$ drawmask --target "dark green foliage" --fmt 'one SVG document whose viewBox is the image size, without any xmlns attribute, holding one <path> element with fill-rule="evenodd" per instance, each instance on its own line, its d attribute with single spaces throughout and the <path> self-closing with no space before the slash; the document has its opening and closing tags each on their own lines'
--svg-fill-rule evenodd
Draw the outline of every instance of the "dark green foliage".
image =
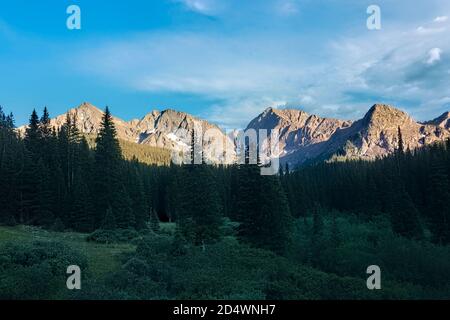
<svg viewBox="0 0 450 320">
<path fill-rule="evenodd" d="M 431 230 L 431 241 L 445 245 L 449 244 L 450 226 L 449 227 L 450 211 L 448 204 L 450 200 L 450 185 L 448 164 L 450 160 L 448 142 L 424 147 L 414 151 L 398 152 L 391 156 L 371 162 L 365 161 L 355 161 L 323 163 L 300 168 L 287 176 L 283 176 L 283 185 L 288 192 L 291 208 L 301 208 L 302 215 L 313 211 L 316 203 L 320 204 L 322 208 L 354 213 L 364 220 L 370 220 L 378 216 L 388 217 L 395 232 L 403 236 L 414 239 L 421 239 L 428 236 Z M 401 131 L 399 135 L 401 141 Z"/>
<path fill-rule="evenodd" d="M 213 173 L 211 168 L 204 164 L 199 165 L 189 165 L 184 168 L 182 196 L 179 212 L 179 222 L 181 230 L 185 238 L 194 243 L 201 245 L 213 242 L 219 239 L 221 235 L 222 215 L 222 206 L 218 195 Z"/>
<path fill-rule="evenodd" d="M 115 230 L 117 227 L 115 217 L 111 208 L 106 209 L 106 213 L 103 221 L 101 227 L 102 230 Z"/>
<path fill-rule="evenodd" d="M 150 215 L 149 225 L 150 229 L 154 232 L 158 232 L 160 229 L 160 222 L 156 212 L 157 211 L 151 210 Z"/>
<path fill-rule="evenodd" d="M 37 114 L 36 110 L 33 110 L 32 114 L 31 114 L 28 126 L 26 130 L 25 135 L 24 141 L 26 146 L 29 151 L 36 155 L 40 153 L 39 150 L 39 144 L 41 137 L 39 128 L 40 126 L 39 118 Z"/>
<path fill-rule="evenodd" d="M 111 208 L 114 222 L 112 228 L 132 228 L 141 229 L 146 228 L 151 195 L 147 192 L 151 183 L 149 180 L 151 168 L 136 161 L 127 161 L 123 159 L 110 113 L 107 108 L 103 121 L 103 127 L 97 138 L 95 150 L 91 150 L 87 141 L 80 133 L 76 125 L 76 115 L 67 114 L 66 121 L 58 131 L 50 125 L 50 116 L 46 107 L 41 118 L 33 111 L 23 139 L 16 134 L 12 115 L 6 116 L 0 108 L 0 223 L 10 225 L 17 223 L 30 224 L 52 228 L 56 225 L 65 229 L 86 232 L 91 232 L 102 226 L 108 208 Z"/>
<path fill-rule="evenodd" d="M 450 207 L 449 203 L 450 195 L 450 172 L 446 171 L 444 158 L 436 154 L 431 160 L 431 167 L 429 172 L 427 190 L 427 204 L 426 209 L 429 213 L 430 228 L 433 233 L 433 239 L 436 243 L 445 244 L 450 244 Z M 447 154 L 447 163 L 450 163 L 450 158 Z"/>
<path fill-rule="evenodd" d="M 419 298 L 422 293 L 438 297 L 448 290 L 450 279 L 447 271 L 450 266 L 450 247 L 442 247 L 431 244 L 409 239 L 396 235 L 390 227 L 389 221 L 382 217 L 371 222 L 361 222 L 358 218 L 343 214 L 329 213 L 324 213 L 322 236 L 316 241 L 320 241 L 323 250 L 311 260 L 315 248 L 310 246 L 311 240 L 314 236 L 314 231 L 302 221 L 297 221 L 294 252 L 298 263 L 305 264 L 310 264 L 319 269 L 329 273 L 333 273 L 341 277 L 359 277 L 366 267 L 373 264 L 379 265 L 383 273 L 383 281 L 389 281 L 403 283 L 403 287 L 407 287 L 406 283 L 422 287 L 412 294 Z M 427 294 L 425 288 L 430 289 Z"/>
<path fill-rule="evenodd" d="M 78 252 L 60 243 L 44 242 L 26 242 L 21 244 L 11 243 L 4 244 L 0 249 L 0 299 L 16 300 L 23 299 L 47 299 L 56 298 L 61 291 L 68 290 L 65 288 L 67 267 L 71 265 L 78 265 L 85 273 L 87 265 L 86 259 Z"/>
<path fill-rule="evenodd" d="M 115 219 L 116 227 L 121 228 L 135 227 L 135 218 L 132 211 L 130 198 L 126 191 L 123 179 L 123 161 L 115 126 L 110 111 L 106 107 L 102 122 L 102 126 L 96 140 L 95 159 L 95 177 L 96 211 L 97 217 L 96 221 L 99 227 L 109 207 L 112 211 Z"/>
<path fill-rule="evenodd" d="M 257 247 L 269 249 L 280 254 L 284 254 L 288 250 L 290 243 L 292 220 L 286 196 L 279 179 L 277 176 L 262 176 L 258 165 L 247 164 L 242 166 L 238 169 L 238 185 L 239 187 L 237 195 L 237 220 L 241 223 L 238 234 L 241 239 L 250 243 Z"/>
<path fill-rule="evenodd" d="M 89 285 L 84 289 L 91 294 L 82 298 L 102 298 L 106 293 L 108 299 L 248 299 L 294 300 L 305 299 L 408 299 L 443 298 L 448 297 L 448 274 L 444 271 L 448 266 L 448 249 L 430 246 L 422 246 L 417 242 L 397 237 L 382 230 L 378 231 L 375 226 L 360 224 L 349 226 L 349 222 L 337 217 L 337 223 L 343 230 L 343 238 L 354 237 L 335 246 L 335 250 L 324 251 L 318 262 L 318 267 L 330 269 L 326 272 L 309 267 L 307 262 L 278 256 L 269 251 L 253 248 L 232 239 L 225 239 L 210 245 L 208 250 L 189 245 L 176 235 L 172 241 L 169 236 L 153 235 L 141 240 L 134 254 L 125 260 L 120 270 L 106 278 L 104 283 Z M 383 291 L 367 291 L 364 266 L 370 265 L 369 261 L 377 261 L 388 274 L 383 279 Z M 325 242 L 333 227 L 332 222 L 325 218 L 324 225 Z M 308 231 L 299 229 L 297 234 L 302 236 L 296 246 L 307 250 L 303 239 Z M 369 235 L 365 229 L 375 233 L 376 242 L 370 242 L 364 238 Z M 407 261 L 409 269 L 397 263 L 401 261 Z M 329 258 L 337 263 L 327 266 Z M 384 252 L 376 252 L 379 247 Z M 330 256 L 336 251 L 338 256 Z M 430 257 L 435 257 L 438 265 Z"/>
</svg>

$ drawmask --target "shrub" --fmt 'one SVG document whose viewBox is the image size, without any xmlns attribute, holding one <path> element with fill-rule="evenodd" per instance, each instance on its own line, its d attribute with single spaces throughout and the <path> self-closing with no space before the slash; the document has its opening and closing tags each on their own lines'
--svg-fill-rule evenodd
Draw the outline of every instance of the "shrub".
<svg viewBox="0 0 450 320">
<path fill-rule="evenodd" d="M 59 298 L 67 293 L 66 285 L 67 267 L 71 265 L 78 265 L 83 271 L 87 271 L 87 261 L 85 257 L 78 252 L 61 243 L 53 242 L 35 241 L 37 242 L 13 243 L 8 243 L 0 248 L 0 299 L 44 299 Z"/>
</svg>

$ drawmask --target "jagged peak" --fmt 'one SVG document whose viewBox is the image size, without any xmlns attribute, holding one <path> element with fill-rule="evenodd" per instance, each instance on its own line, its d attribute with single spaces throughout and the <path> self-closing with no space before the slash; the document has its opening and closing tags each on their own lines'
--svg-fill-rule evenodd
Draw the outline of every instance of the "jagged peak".
<svg viewBox="0 0 450 320">
<path fill-rule="evenodd" d="M 74 109 L 83 110 L 87 110 L 98 111 L 103 112 L 103 111 L 99 109 L 99 108 L 88 102 L 83 102 L 76 108 Z"/>
<path fill-rule="evenodd" d="M 300 109 L 291 108 L 291 109 L 285 108 L 287 109 L 281 109 L 273 107 L 269 107 L 264 110 L 264 112 L 260 114 L 260 117 L 265 117 L 271 114 L 273 114 L 280 117 L 287 118 L 285 117 L 290 118 L 295 115 L 295 116 L 300 115 L 308 115 L 306 112 Z"/>
<path fill-rule="evenodd" d="M 409 118 L 410 117 L 407 113 L 396 108 L 390 105 L 384 104 L 374 104 L 370 109 L 364 118 L 366 121 L 371 122 L 382 119 L 382 120 L 387 121 L 391 119 L 405 118 Z"/>
<path fill-rule="evenodd" d="M 276 109 L 273 107 L 268 107 L 258 116 L 261 117 L 265 117 L 271 114 L 274 114 L 277 109 Z"/>
<path fill-rule="evenodd" d="M 386 104 L 378 103 L 376 104 L 375 104 L 370 108 L 368 112 L 370 113 L 381 112 L 401 111 L 393 106 Z"/>
<path fill-rule="evenodd" d="M 450 128 L 450 112 L 448 111 L 446 111 L 440 116 L 430 121 L 425 122 L 424 124 L 427 124 L 439 126 L 446 128 Z"/>
<path fill-rule="evenodd" d="M 450 112 L 448 111 L 445 112 L 440 116 L 433 120 L 434 121 L 443 121 L 449 119 L 450 119 Z"/>
</svg>

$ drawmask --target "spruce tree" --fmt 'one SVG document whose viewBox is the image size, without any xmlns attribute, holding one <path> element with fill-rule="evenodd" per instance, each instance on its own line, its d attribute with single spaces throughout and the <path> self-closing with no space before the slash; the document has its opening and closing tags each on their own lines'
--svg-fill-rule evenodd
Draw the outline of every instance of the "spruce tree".
<svg viewBox="0 0 450 320">
<path fill-rule="evenodd" d="M 14 131 L 14 123 L 12 115 L 6 116 L 0 105 L 0 191 L 0 222 L 9 225 L 16 225 L 16 216 L 19 206 L 19 183 L 18 179 L 20 171 L 21 154 L 20 141 Z"/>
<path fill-rule="evenodd" d="M 81 172 L 79 170 L 75 176 L 74 186 L 71 193 L 70 210 L 70 224 L 71 228 L 79 232 L 84 232 L 88 233 L 94 231 L 94 214 L 92 204 L 91 196 L 89 192 L 88 185 L 83 181 Z"/>
<path fill-rule="evenodd" d="M 52 135 L 52 129 L 50 123 L 50 116 L 47 107 L 45 107 L 43 113 L 43 114 L 39 122 L 38 128 L 40 137 L 43 139 L 47 139 L 51 137 Z"/>
<path fill-rule="evenodd" d="M 24 148 L 23 153 L 22 164 L 21 162 L 22 169 L 20 173 L 19 192 L 19 217 L 18 222 L 22 224 L 29 224 L 36 223 L 36 219 L 38 218 L 40 208 L 39 193 L 39 186 L 40 182 L 39 175 L 39 169 L 37 164 L 32 157 L 32 153 L 25 149 Z"/>
<path fill-rule="evenodd" d="M 400 127 L 398 127 L 398 147 L 397 151 L 400 155 L 404 155 L 405 151 L 403 137 L 402 132 Z"/>
<path fill-rule="evenodd" d="M 214 179 L 210 168 L 206 164 L 200 165 L 190 165 L 185 167 L 184 171 L 182 195 L 180 201 L 180 212 L 178 221 L 185 238 L 190 240 L 199 245 L 207 244 L 215 241 L 219 239 L 221 235 L 222 217 L 223 212 Z"/>
<path fill-rule="evenodd" d="M 52 188 L 50 177 L 50 172 L 48 168 L 41 157 L 38 161 L 36 168 L 36 173 L 35 178 L 37 181 L 38 191 L 37 189 L 38 204 L 38 208 L 36 213 L 33 219 L 33 224 L 46 226 L 50 226 L 54 223 L 55 217 L 52 210 L 55 199 L 54 194 Z"/>
<path fill-rule="evenodd" d="M 127 176 L 128 180 L 127 184 L 127 188 L 132 204 L 131 208 L 134 216 L 135 224 L 135 228 L 139 230 L 147 227 L 148 216 L 147 214 L 148 210 L 147 203 L 145 197 L 145 193 L 143 179 L 139 171 L 139 165 L 138 160 L 134 159 L 128 163 L 128 167 Z"/>
<path fill-rule="evenodd" d="M 287 199 L 278 176 L 261 176 L 259 165 L 250 164 L 250 157 L 248 153 L 245 157 L 246 164 L 238 167 L 238 181 L 239 189 L 237 197 L 237 218 L 240 225 L 238 232 L 239 238 L 257 247 L 268 249 L 280 254 L 285 254 L 290 246 L 292 233 L 292 219 Z"/>
<path fill-rule="evenodd" d="M 40 123 L 38 115 L 35 109 L 34 109 L 30 117 L 29 123 L 27 128 L 26 128 L 24 140 L 25 144 L 27 148 L 31 153 L 31 155 L 36 162 L 38 156 L 36 156 L 40 154 L 40 148 L 39 144 L 41 136 L 40 135 L 40 128 L 39 130 Z"/>
<path fill-rule="evenodd" d="M 178 222 L 180 230 L 185 238 L 195 244 L 204 246 L 209 243 L 217 241 L 221 236 L 221 232 L 223 211 L 214 176 L 209 166 L 205 164 L 202 152 L 202 164 L 194 164 L 199 157 L 197 145 L 202 142 L 197 141 L 193 130 L 191 137 L 191 164 L 183 167 L 183 178 L 181 182 L 182 186 L 180 199 L 179 216 Z"/>
<path fill-rule="evenodd" d="M 107 209 L 111 209 L 113 213 L 117 227 L 120 228 L 129 228 L 135 226 L 135 219 L 131 207 L 132 203 L 125 187 L 124 170 L 124 164 L 115 126 L 109 108 L 107 107 L 103 116 L 101 127 L 100 131 L 96 139 L 95 158 L 95 182 L 96 210 L 96 224 L 99 225 L 104 219 Z"/>
<path fill-rule="evenodd" d="M 433 241 L 442 245 L 446 245 L 450 244 L 450 207 L 449 203 L 450 199 L 450 185 L 444 162 L 442 157 L 434 156 L 431 163 L 427 189 L 428 201 L 427 210 L 429 213 L 430 228 L 433 234 Z"/>
</svg>

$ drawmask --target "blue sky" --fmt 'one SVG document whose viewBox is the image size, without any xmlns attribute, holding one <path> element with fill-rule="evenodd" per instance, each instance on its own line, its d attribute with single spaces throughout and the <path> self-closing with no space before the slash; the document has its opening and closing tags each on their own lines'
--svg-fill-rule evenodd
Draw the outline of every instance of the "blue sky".
<svg viewBox="0 0 450 320">
<path fill-rule="evenodd" d="M 354 119 L 361 117 L 376 102 L 390 103 L 410 113 L 419 120 L 434 118 L 450 108 L 450 2 L 438 0 L 370 0 L 196 0 L 108 1 L 104 0 L 58 1 L 46 0 L 36 1 L 17 0 L 0 2 L 0 104 L 7 110 L 13 111 L 19 125 L 26 122 L 32 109 L 48 106 L 54 116 L 87 100 L 100 108 L 109 105 L 114 114 L 125 119 L 139 118 L 152 110 L 170 108 L 188 112 L 216 123 L 225 128 L 240 128 L 269 106 L 293 107 L 324 116 Z M 81 8 L 82 30 L 67 30 L 66 25 L 66 8 L 73 3 Z M 382 30 L 371 31 L 366 28 L 367 8 L 372 3 L 381 7 Z"/>
</svg>

